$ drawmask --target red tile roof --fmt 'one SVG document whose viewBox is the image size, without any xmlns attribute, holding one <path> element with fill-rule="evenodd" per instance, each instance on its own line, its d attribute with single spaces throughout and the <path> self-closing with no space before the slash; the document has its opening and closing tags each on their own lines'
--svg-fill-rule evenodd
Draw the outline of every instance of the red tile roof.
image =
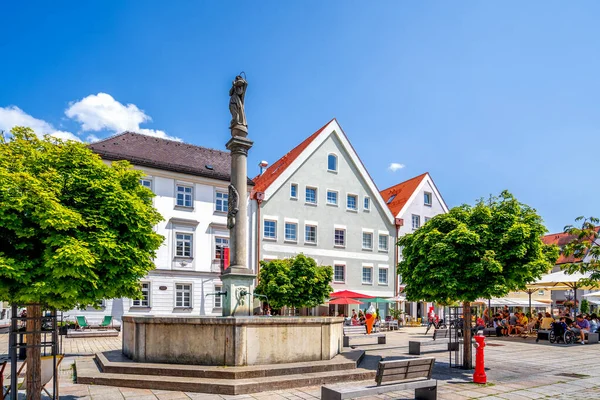
<svg viewBox="0 0 600 400">
<path fill-rule="evenodd" d="M 542 239 L 543 242 L 548 245 L 555 244 L 561 248 L 561 253 L 555 264 L 557 265 L 578 262 L 582 260 L 581 258 L 576 258 L 573 256 L 568 257 L 562 254 L 562 247 L 574 240 L 576 237 L 575 235 L 571 235 L 563 232 L 564 233 L 556 233 L 543 236 Z M 600 231 L 600 226 L 596 229 Z"/>
<path fill-rule="evenodd" d="M 406 204 L 411 196 L 428 173 L 427 172 L 418 176 L 381 191 L 380 194 L 394 216 L 397 217 L 399 213 Z M 388 200 L 395 195 L 395 196 L 391 202 Z"/>
<path fill-rule="evenodd" d="M 326 124 L 278 160 L 270 166 L 260 175 L 256 176 L 253 180 L 255 184 L 253 192 L 264 192 L 294 161 L 314 140 L 334 119 L 333 119 Z"/>
</svg>

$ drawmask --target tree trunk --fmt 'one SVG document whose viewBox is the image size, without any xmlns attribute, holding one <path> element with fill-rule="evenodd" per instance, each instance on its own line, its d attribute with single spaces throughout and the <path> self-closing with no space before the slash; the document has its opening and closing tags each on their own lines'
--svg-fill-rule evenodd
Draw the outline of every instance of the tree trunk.
<svg viewBox="0 0 600 400">
<path fill-rule="evenodd" d="M 463 316 L 464 320 L 463 327 L 463 369 L 472 369 L 472 346 L 471 342 L 472 338 L 472 334 L 471 327 L 472 327 L 470 302 L 463 302 Z"/>
<path fill-rule="evenodd" d="M 40 319 L 36 320 L 27 320 L 26 327 L 26 339 L 27 345 L 34 345 L 39 347 L 27 348 L 26 351 L 26 388 L 27 386 L 26 397 L 27 400 L 41 400 L 41 349 L 39 346 L 41 343 L 41 333 L 28 334 L 28 332 L 36 331 L 39 332 L 42 328 Z M 37 305 L 29 305 L 27 308 L 27 318 L 41 318 L 41 306 Z"/>
</svg>

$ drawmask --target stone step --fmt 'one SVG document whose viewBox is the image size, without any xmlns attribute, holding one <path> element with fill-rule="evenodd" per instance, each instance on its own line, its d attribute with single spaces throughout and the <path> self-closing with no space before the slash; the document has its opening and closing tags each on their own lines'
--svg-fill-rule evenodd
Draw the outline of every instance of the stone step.
<svg viewBox="0 0 600 400">
<path fill-rule="evenodd" d="M 229 395 L 238 395 L 308 386 L 312 386 L 353 381 L 365 381 L 374 380 L 376 369 L 357 368 L 349 370 L 340 370 L 250 378 L 242 379 L 220 379 L 171 376 L 145 375 L 110 373 L 101 372 L 92 358 L 76 360 L 76 369 L 77 383 L 160 390 L 173 390 L 187 392 L 194 392 Z M 372 360 L 369 364 L 373 364 Z"/>
<path fill-rule="evenodd" d="M 366 353 L 362 350 L 353 350 L 338 355 L 331 360 L 278 364 L 237 367 L 229 367 L 171 364 L 147 363 L 133 362 L 119 351 L 112 351 L 96 354 L 95 359 L 103 373 L 139 375 L 186 377 L 220 379 L 246 379 L 263 377 L 339 371 L 356 369 Z"/>
</svg>

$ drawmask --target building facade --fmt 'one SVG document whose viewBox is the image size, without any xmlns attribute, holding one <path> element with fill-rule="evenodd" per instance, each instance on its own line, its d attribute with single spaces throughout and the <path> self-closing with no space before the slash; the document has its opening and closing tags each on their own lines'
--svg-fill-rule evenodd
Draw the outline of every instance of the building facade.
<svg viewBox="0 0 600 400">
<path fill-rule="evenodd" d="M 380 193 L 387 206 L 396 219 L 402 220 L 402 224 L 399 228 L 398 233 L 398 238 L 414 232 L 429 220 L 437 215 L 447 213 L 449 209 L 428 172 L 383 190 Z M 426 317 L 428 308 L 433 304 L 425 302 L 409 302 L 405 304 L 405 313 L 414 318 L 421 318 Z M 397 258 L 401 261 L 401 253 Z M 401 282 L 397 283 L 401 286 Z"/>
<path fill-rule="evenodd" d="M 230 179 L 230 154 L 226 152 L 128 132 L 89 145 L 107 163 L 118 160 L 128 160 L 145 174 L 140 183 L 155 193 L 154 206 L 162 215 L 164 220 L 156 226 L 156 231 L 165 238 L 155 257 L 156 268 L 141 282 L 143 299 L 122 299 L 106 300 L 101 309 L 73 310 L 67 314 L 74 320 L 75 315 L 85 315 L 91 323 L 100 321 L 104 315 L 112 315 L 118 320 L 122 314 L 163 315 L 221 315 L 221 298 L 213 295 L 221 289 L 220 281 L 222 249 L 229 246 L 229 232 L 227 228 L 228 190 Z M 255 245 L 249 233 L 247 240 L 248 251 L 248 266 L 254 270 Z M 249 209 L 248 218 L 253 211 Z"/>
<path fill-rule="evenodd" d="M 252 197 L 256 204 L 256 218 L 252 218 L 259 242 L 258 259 L 265 261 L 286 258 L 302 253 L 315 259 L 318 264 L 332 266 L 334 271 L 333 290 L 350 290 L 373 296 L 391 298 L 395 296 L 396 269 L 395 254 L 396 228 L 394 219 L 365 168 L 336 120 L 332 120 L 268 168 L 254 179 L 255 185 Z M 309 309 L 307 313 L 315 315 L 349 312 L 348 307 L 336 307 Z M 380 305 L 380 310 L 384 315 L 388 305 Z"/>
</svg>

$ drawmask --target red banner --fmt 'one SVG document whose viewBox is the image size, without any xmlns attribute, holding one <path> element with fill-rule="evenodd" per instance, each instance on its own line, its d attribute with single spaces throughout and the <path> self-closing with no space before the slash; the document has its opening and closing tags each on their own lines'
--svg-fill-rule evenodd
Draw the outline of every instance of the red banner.
<svg viewBox="0 0 600 400">
<path fill-rule="evenodd" d="M 228 269 L 228 268 L 230 265 L 230 250 L 229 248 L 225 248 L 223 249 L 224 255 L 224 261 L 223 259 L 224 266 L 224 270 Z"/>
</svg>

